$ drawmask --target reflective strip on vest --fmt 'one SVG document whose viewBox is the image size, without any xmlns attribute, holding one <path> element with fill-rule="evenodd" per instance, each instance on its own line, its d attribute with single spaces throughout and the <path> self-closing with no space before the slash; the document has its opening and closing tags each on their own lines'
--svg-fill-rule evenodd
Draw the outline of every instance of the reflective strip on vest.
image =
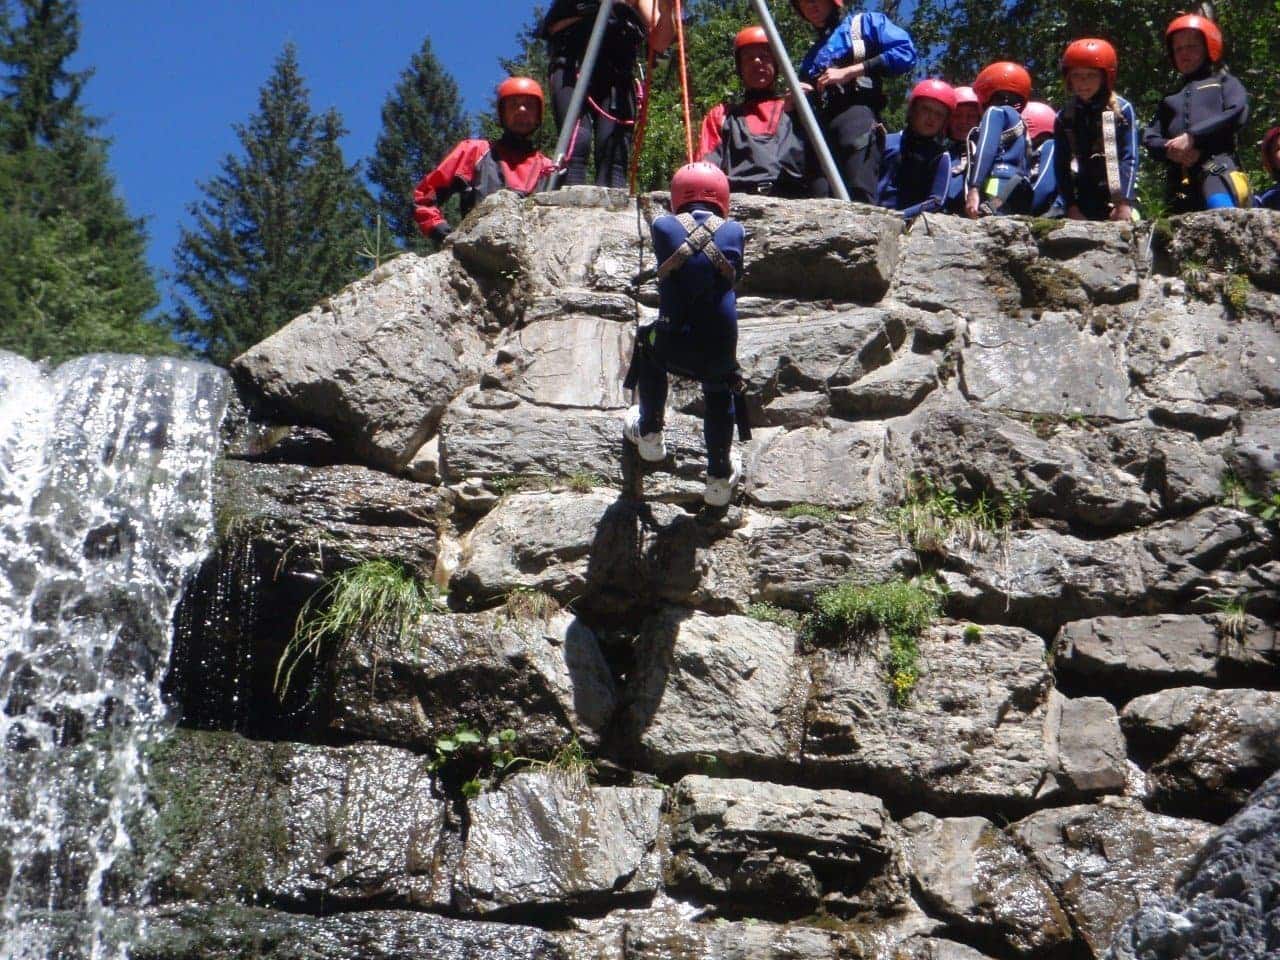
<svg viewBox="0 0 1280 960">
<path fill-rule="evenodd" d="M 664 279 L 676 270 L 685 265 L 689 259 L 699 252 L 704 253 L 719 272 L 732 284 L 736 279 L 736 274 L 733 266 L 714 242 L 714 234 L 725 221 L 712 213 L 704 223 L 698 223 L 691 213 L 681 213 L 676 218 L 687 233 L 686 238 L 676 250 L 658 267 L 657 275 L 660 279 Z"/>
<path fill-rule="evenodd" d="M 861 63 L 867 59 L 867 47 L 862 35 L 862 28 L 863 14 L 859 13 L 852 18 L 850 25 L 852 63 Z"/>
<path fill-rule="evenodd" d="M 1101 122 L 1104 157 L 1108 190 L 1112 201 L 1116 203 L 1123 202 L 1125 198 L 1122 194 L 1121 179 L 1118 155 L 1116 120 L 1116 113 L 1110 109 L 1102 112 Z"/>
</svg>

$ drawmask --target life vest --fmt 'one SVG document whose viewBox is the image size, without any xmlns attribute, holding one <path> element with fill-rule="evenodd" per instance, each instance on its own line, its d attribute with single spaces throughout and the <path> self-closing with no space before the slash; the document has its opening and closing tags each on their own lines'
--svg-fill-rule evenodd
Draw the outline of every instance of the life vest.
<svg viewBox="0 0 1280 960">
<path fill-rule="evenodd" d="M 537 179 L 531 188 L 521 189 L 510 184 L 492 146 L 490 150 L 476 162 L 474 173 L 471 182 L 460 191 L 460 212 L 465 217 L 481 200 L 503 189 L 511 190 L 521 196 L 525 196 L 546 191 L 550 179 L 545 173 Z"/>
<path fill-rule="evenodd" d="M 732 105 L 726 110 L 720 133 L 721 141 L 718 148 L 720 164 L 735 192 L 767 193 L 783 172 L 797 178 L 803 176 L 803 147 L 795 132 L 791 117 L 782 99 L 778 99 L 765 134 L 755 134 L 749 128 L 747 116 L 751 104 L 744 103 Z"/>
</svg>

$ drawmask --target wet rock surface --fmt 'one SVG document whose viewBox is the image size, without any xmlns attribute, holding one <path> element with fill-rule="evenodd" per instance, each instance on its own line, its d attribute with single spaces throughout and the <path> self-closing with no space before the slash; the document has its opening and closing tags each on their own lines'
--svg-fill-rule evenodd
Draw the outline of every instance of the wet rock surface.
<svg viewBox="0 0 1280 960">
<path fill-rule="evenodd" d="M 895 216 L 832 202 L 734 198 L 749 238 L 738 347 L 753 438 L 740 446 L 746 477 L 728 510 L 703 509 L 704 454 L 698 385 L 672 382 L 663 463 L 643 465 L 620 435 L 633 324 L 656 316 L 656 284 L 632 280 L 652 259 L 633 199 L 584 186 L 527 199 L 499 193 L 478 206 L 437 255 L 397 258 L 236 361 L 242 401 L 230 427 L 219 548 L 182 604 L 168 689 L 185 725 L 210 729 L 155 763 L 159 819 L 174 826 L 163 877 L 164 910 L 134 956 L 239 956 L 252 941 L 281 956 L 564 958 L 568 960 L 1074 960 L 1105 955 L 1153 960 L 1275 952 L 1274 780 L 1242 815 L 1249 794 L 1278 769 L 1280 538 L 1275 521 L 1280 358 L 1273 213 L 1177 217 L 1154 238 L 1128 225 L 926 216 L 906 230 Z M 273 690 L 276 666 L 306 601 L 338 572 L 386 558 L 442 594 L 404 636 L 348 636 L 301 673 L 283 702 Z M 941 617 L 911 633 L 880 608 L 842 643 L 820 644 L 803 620 L 828 589 L 913 579 L 940 597 Z M 1240 814 L 1247 826 L 1208 844 L 1212 826 Z M 591 761 L 569 777 L 544 765 L 558 757 Z M 642 218 L 665 209 L 656 194 L 638 201 Z M 290 915 L 236 905 L 255 896 Z"/>
</svg>

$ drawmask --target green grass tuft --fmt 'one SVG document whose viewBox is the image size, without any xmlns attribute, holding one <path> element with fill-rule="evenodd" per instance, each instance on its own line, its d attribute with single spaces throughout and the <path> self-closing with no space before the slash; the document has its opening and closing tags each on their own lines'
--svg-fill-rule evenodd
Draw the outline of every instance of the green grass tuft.
<svg viewBox="0 0 1280 960">
<path fill-rule="evenodd" d="M 305 660 L 336 655 L 357 638 L 378 638 L 396 645 L 406 644 L 420 619 L 441 607 L 442 600 L 433 585 L 421 581 L 405 566 L 397 561 L 378 559 L 364 562 L 341 572 L 324 584 L 304 605 L 296 621 L 294 632 L 277 665 L 274 688 L 282 698 L 287 692 L 296 668 Z"/>
<path fill-rule="evenodd" d="M 745 615 L 754 620 L 771 623 L 794 629 L 799 629 L 801 621 L 800 614 L 795 611 L 780 607 L 768 602 L 758 602 L 748 606 Z"/>
<path fill-rule="evenodd" d="M 955 489 L 946 487 L 928 478 L 916 478 L 909 483 L 906 502 L 890 511 L 889 518 L 909 544 L 920 554 L 945 556 L 947 542 L 956 537 L 970 549 L 979 549 L 985 546 L 989 537 L 1001 538 L 1026 522 L 1030 491 L 1022 486 L 1009 491 L 983 492 L 970 502 L 963 501 Z"/>
<path fill-rule="evenodd" d="M 839 515 L 837 511 L 829 507 L 821 505 L 802 503 L 787 507 L 783 512 L 783 516 L 788 519 L 794 519 L 800 517 L 811 517 L 824 522 L 837 520 Z"/>
<path fill-rule="evenodd" d="M 1224 295 L 1227 302 L 1236 314 L 1243 313 L 1247 305 L 1248 297 L 1252 289 L 1252 285 L 1247 276 L 1235 273 L 1228 275 L 1224 287 Z"/>
</svg>

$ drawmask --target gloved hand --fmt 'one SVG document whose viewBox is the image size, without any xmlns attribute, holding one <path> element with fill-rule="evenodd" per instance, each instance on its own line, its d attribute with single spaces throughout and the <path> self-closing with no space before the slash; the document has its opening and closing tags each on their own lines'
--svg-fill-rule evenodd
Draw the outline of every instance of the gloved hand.
<svg viewBox="0 0 1280 960">
<path fill-rule="evenodd" d="M 430 239 L 434 242 L 437 248 L 443 245 L 444 241 L 452 232 L 452 227 L 446 222 L 442 221 L 433 228 L 429 234 Z"/>
</svg>

